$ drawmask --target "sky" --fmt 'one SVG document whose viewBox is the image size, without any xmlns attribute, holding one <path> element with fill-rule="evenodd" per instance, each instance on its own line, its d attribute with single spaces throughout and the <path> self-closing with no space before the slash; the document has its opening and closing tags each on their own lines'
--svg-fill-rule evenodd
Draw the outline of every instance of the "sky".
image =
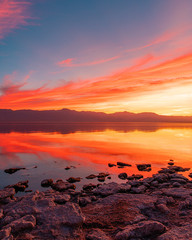
<svg viewBox="0 0 192 240">
<path fill-rule="evenodd" d="M 67 108 L 79 111 L 93 111 L 110 113 L 124 111 L 137 113 L 142 112 L 152 112 L 165 115 L 192 115 L 192 20 L 191 16 L 192 4 L 191 0 L 112 0 L 0 0 L 0 109 L 29 109 L 42 110 Z"/>
</svg>

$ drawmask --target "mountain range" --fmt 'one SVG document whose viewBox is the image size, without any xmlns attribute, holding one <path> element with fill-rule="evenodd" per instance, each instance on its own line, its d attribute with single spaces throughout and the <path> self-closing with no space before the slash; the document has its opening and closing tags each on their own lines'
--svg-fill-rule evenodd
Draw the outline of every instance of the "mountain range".
<svg viewBox="0 0 192 240">
<path fill-rule="evenodd" d="M 83 111 L 77 111 L 68 109 L 54 110 L 41 110 L 43 111 L 35 110 L 18 110 L 4 109 L 0 109 L 0 123 L 18 123 L 45 122 L 51 123 L 56 122 L 96 122 L 177 122 L 192 123 L 192 116 L 171 116 L 159 115 L 155 113 L 147 112 L 140 113 L 122 112 L 111 113 L 109 114 L 101 112 Z"/>
</svg>

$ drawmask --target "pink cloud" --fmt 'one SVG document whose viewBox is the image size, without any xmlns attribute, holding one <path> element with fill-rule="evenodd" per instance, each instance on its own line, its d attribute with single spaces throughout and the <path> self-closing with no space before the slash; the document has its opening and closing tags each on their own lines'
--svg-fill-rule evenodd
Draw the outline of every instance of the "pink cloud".
<svg viewBox="0 0 192 240">
<path fill-rule="evenodd" d="M 119 56 L 115 56 L 113 57 L 104 59 L 100 59 L 95 61 L 80 63 L 74 63 L 72 62 L 76 59 L 72 58 L 69 58 L 65 60 L 58 62 L 57 65 L 59 65 L 61 67 L 75 67 L 90 66 L 96 65 L 104 63 L 115 60 L 121 57 Z"/>
<path fill-rule="evenodd" d="M 28 1 L 7 0 L 1 0 L 0 3 L 0 39 L 2 39 L 9 33 L 14 29 L 18 28 L 22 25 L 26 25 L 27 23 L 27 19 L 29 19 L 30 18 L 27 12 L 27 10 L 30 4 Z"/>
</svg>

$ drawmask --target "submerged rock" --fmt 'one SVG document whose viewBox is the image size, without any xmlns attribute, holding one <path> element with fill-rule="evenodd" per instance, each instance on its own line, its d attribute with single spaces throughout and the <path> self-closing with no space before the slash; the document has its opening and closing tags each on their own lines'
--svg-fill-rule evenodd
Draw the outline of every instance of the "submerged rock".
<svg viewBox="0 0 192 240">
<path fill-rule="evenodd" d="M 13 168 L 5 169 L 4 172 L 10 174 L 12 174 L 20 170 L 24 170 L 27 168 L 22 168 L 24 167 L 20 168 Z"/>
<path fill-rule="evenodd" d="M 66 181 L 70 183 L 80 182 L 81 180 L 81 178 L 80 177 L 74 178 L 76 177 L 71 177 L 66 180 Z"/>
<path fill-rule="evenodd" d="M 52 185 L 53 183 L 53 179 L 45 179 L 41 182 L 41 186 L 44 187 L 48 187 Z"/>
<path fill-rule="evenodd" d="M 118 176 L 120 179 L 125 180 L 127 179 L 127 173 L 120 173 Z"/>
<path fill-rule="evenodd" d="M 52 189 L 59 191 L 65 191 L 69 189 L 75 189 L 76 187 L 74 184 L 66 182 L 64 182 L 61 180 L 57 180 L 56 183 L 54 183 L 51 185 Z"/>
<path fill-rule="evenodd" d="M 136 164 L 137 167 L 139 171 L 151 171 L 151 164 Z"/>
<path fill-rule="evenodd" d="M 121 162 L 117 162 L 117 165 L 123 167 L 128 166 L 132 166 L 132 165 L 127 163 Z"/>
</svg>

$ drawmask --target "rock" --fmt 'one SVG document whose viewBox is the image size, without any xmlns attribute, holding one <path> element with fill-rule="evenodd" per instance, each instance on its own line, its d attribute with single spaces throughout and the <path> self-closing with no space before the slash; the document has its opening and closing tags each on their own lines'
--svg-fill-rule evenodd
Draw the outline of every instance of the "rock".
<svg viewBox="0 0 192 240">
<path fill-rule="evenodd" d="M 178 188 L 174 188 L 164 189 L 162 190 L 165 195 L 170 196 L 174 198 L 182 198 L 184 199 L 188 197 L 192 194 L 192 190 L 191 189 L 187 189 L 182 187 Z"/>
<path fill-rule="evenodd" d="M 151 164 L 136 164 L 137 167 L 139 171 L 151 171 Z"/>
<path fill-rule="evenodd" d="M 99 178 L 98 176 L 98 181 L 103 182 L 105 181 L 105 177 L 104 176 L 100 176 Z"/>
<path fill-rule="evenodd" d="M 191 209 L 192 207 L 192 197 L 187 198 L 185 201 L 181 201 L 179 205 L 179 209 L 181 210 L 186 209 Z"/>
<path fill-rule="evenodd" d="M 27 215 L 23 217 L 10 223 L 8 226 L 9 227 L 11 227 L 11 231 L 14 233 L 18 233 L 19 232 L 27 229 L 31 229 L 35 227 L 36 223 L 36 218 L 32 215 Z"/>
<path fill-rule="evenodd" d="M 161 223 L 156 221 L 148 220 L 150 221 L 144 221 L 133 225 L 129 225 L 123 229 L 124 230 L 120 232 L 115 236 L 115 240 L 123 240 L 135 238 L 141 238 L 155 236 L 159 235 L 165 232 L 166 231 L 166 227 Z"/>
<path fill-rule="evenodd" d="M 64 168 L 66 169 L 64 170 L 70 170 L 72 168 L 68 166 Z"/>
<path fill-rule="evenodd" d="M 172 184 L 174 185 L 172 186 L 177 188 L 182 186 L 180 183 L 176 182 L 175 182 Z"/>
<path fill-rule="evenodd" d="M 8 168 L 10 169 L 5 169 L 4 172 L 10 174 L 12 174 L 20 170 L 24 170 L 27 168 Z"/>
<path fill-rule="evenodd" d="M 109 167 L 113 167 L 117 165 L 109 163 L 108 164 Z"/>
<path fill-rule="evenodd" d="M 144 193 L 146 191 L 147 187 L 143 185 L 140 186 L 136 188 L 136 187 L 131 188 L 131 192 L 138 194 Z"/>
<path fill-rule="evenodd" d="M 6 199 L 6 198 L 13 197 L 15 193 L 15 189 L 13 188 L 5 188 L 4 190 L 0 190 L 0 202 Z"/>
<path fill-rule="evenodd" d="M 82 208 L 83 207 L 92 202 L 90 197 L 80 197 L 79 200 L 79 204 Z"/>
<path fill-rule="evenodd" d="M 3 213 L 3 209 L 0 209 L 0 219 L 2 219 L 4 214 Z"/>
<path fill-rule="evenodd" d="M 135 178 L 133 179 L 139 179 L 143 178 L 143 175 L 139 174 L 134 175 L 136 174 L 131 175 Z"/>
<path fill-rule="evenodd" d="M 59 191 L 65 191 L 69 189 L 75 189 L 76 187 L 74 184 L 66 182 L 61 181 L 63 180 L 58 180 L 58 182 L 57 180 L 55 184 L 54 182 L 51 186 L 54 190 Z"/>
<path fill-rule="evenodd" d="M 89 232 L 86 236 L 86 240 L 111 240 L 111 238 L 106 235 L 101 229 L 93 229 L 93 230 Z"/>
<path fill-rule="evenodd" d="M 92 191 L 93 189 L 97 187 L 97 185 L 91 183 L 83 186 L 83 190 L 88 191 Z"/>
<path fill-rule="evenodd" d="M 125 180 L 127 179 L 127 173 L 120 173 L 118 176 L 120 179 Z"/>
<path fill-rule="evenodd" d="M 117 165 L 123 167 L 128 166 L 132 166 L 132 165 L 127 163 L 121 162 L 117 162 Z"/>
<path fill-rule="evenodd" d="M 187 240 L 192 239 L 192 233 L 191 224 L 187 224 L 187 225 L 179 227 L 174 227 L 165 233 L 160 236 L 158 236 L 156 240 Z"/>
<path fill-rule="evenodd" d="M 98 199 L 94 204 L 93 202 L 82 208 L 82 210 L 85 216 L 85 221 L 84 226 L 89 229 L 94 226 L 108 230 L 113 229 L 115 230 L 119 226 L 123 227 L 130 223 L 134 220 L 136 216 L 141 214 L 141 208 L 151 207 L 154 203 L 156 201 L 156 197 L 152 197 L 144 194 L 138 194 L 122 193 L 118 193 L 102 198 Z M 104 184 L 107 185 L 109 184 Z"/>
<path fill-rule="evenodd" d="M 192 178 L 192 174 L 191 172 L 188 176 L 191 178 Z"/>
<path fill-rule="evenodd" d="M 175 164 L 172 162 L 168 162 L 168 165 L 172 165 L 171 166 Z"/>
<path fill-rule="evenodd" d="M 12 240 L 13 238 L 13 236 L 11 234 L 11 227 L 7 227 L 9 228 L 5 228 L 0 231 L 0 239 L 4 240 L 8 239 L 6 240 Z"/>
<path fill-rule="evenodd" d="M 157 181 L 152 181 L 151 184 L 151 186 L 156 187 L 160 186 L 159 185 L 159 182 Z"/>
<path fill-rule="evenodd" d="M 181 178 L 171 178 L 171 180 L 169 181 L 173 182 L 177 182 L 181 184 L 186 184 L 186 180 L 185 180 Z"/>
<path fill-rule="evenodd" d="M 168 175 L 166 174 L 153 174 L 154 181 L 157 181 L 159 183 L 167 183 L 168 179 Z"/>
<path fill-rule="evenodd" d="M 169 214 L 170 212 L 169 208 L 164 204 L 162 203 L 163 204 L 159 204 L 156 206 L 159 211 L 165 214 Z"/>
<path fill-rule="evenodd" d="M 105 177 L 109 176 L 109 173 L 105 173 L 101 172 L 103 173 L 99 173 L 97 177 L 99 178 L 100 177 Z"/>
<path fill-rule="evenodd" d="M 65 194 L 61 195 L 56 195 L 54 201 L 55 203 L 59 204 L 63 204 L 69 201 L 71 197 L 70 196 L 69 194 Z"/>
<path fill-rule="evenodd" d="M 93 174 L 90 175 L 85 178 L 88 179 L 93 179 L 97 177 L 97 175 Z"/>
<path fill-rule="evenodd" d="M 25 190 L 28 186 L 28 182 L 29 182 L 27 179 L 26 181 L 22 181 L 15 184 L 6 186 L 6 188 L 14 188 L 16 192 L 21 191 L 21 192 L 24 191 L 25 191 Z"/>
<path fill-rule="evenodd" d="M 53 179 L 45 179 L 41 182 L 41 186 L 44 187 L 48 187 L 52 185 L 53 183 Z"/>
<path fill-rule="evenodd" d="M 80 182 L 81 180 L 81 178 L 80 177 L 74 178 L 76 177 L 71 177 L 66 180 L 67 181 L 70 183 Z"/>
<path fill-rule="evenodd" d="M 174 170 L 176 172 L 183 172 L 188 171 L 191 169 L 189 168 L 185 168 L 178 166 L 169 166 L 167 167 L 171 170 Z"/>
<path fill-rule="evenodd" d="M 129 184 L 123 185 L 113 182 L 112 182 L 108 184 L 104 184 L 100 186 L 93 190 L 93 194 L 94 192 L 95 194 L 103 196 L 103 197 L 108 196 L 112 194 L 118 193 L 123 191 L 126 190 L 124 191 L 128 191 L 132 188 L 131 187 Z"/>
</svg>

